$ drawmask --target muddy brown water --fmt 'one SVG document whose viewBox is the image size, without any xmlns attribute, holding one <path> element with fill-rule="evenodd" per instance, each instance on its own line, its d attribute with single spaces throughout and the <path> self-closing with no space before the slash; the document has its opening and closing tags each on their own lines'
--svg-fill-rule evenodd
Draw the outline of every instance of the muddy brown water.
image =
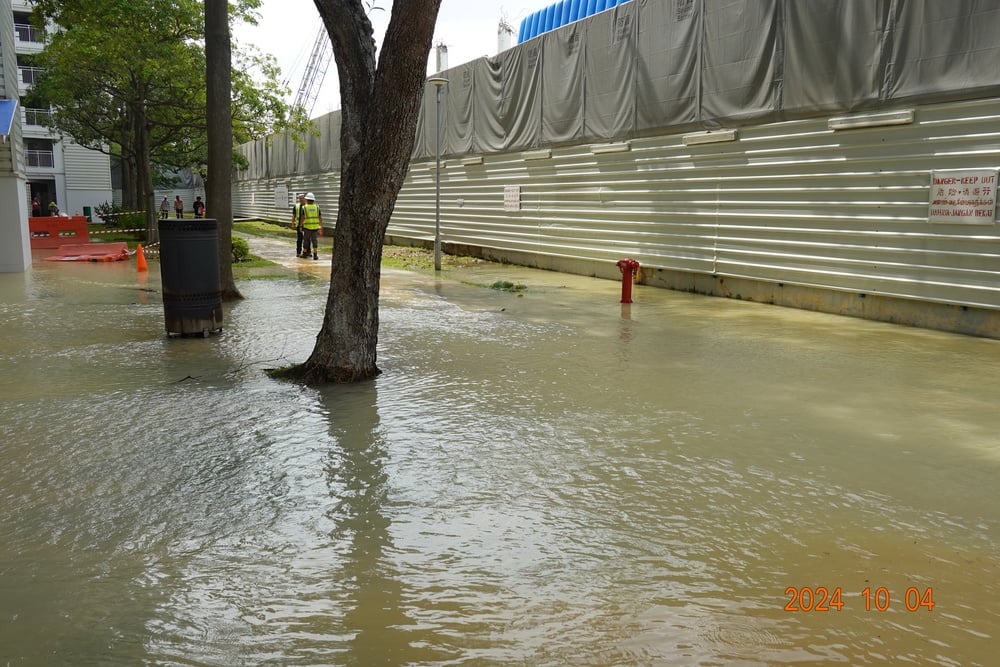
<svg viewBox="0 0 1000 667">
<path fill-rule="evenodd" d="M 246 300 L 226 307 L 225 329 L 207 340 L 166 338 L 157 263 L 143 280 L 132 263 L 89 264 L 36 261 L 30 272 L 0 277 L 0 665 L 775 665 L 995 665 L 1000 627 L 1000 342 L 637 286 L 632 307 L 619 305 L 616 283 L 492 264 L 432 276 L 388 269 L 384 276 L 379 379 L 358 385 L 308 388 L 271 381 L 263 370 L 306 358 L 320 325 L 330 261 L 295 260 L 286 245 L 253 241 L 257 249 L 307 271 L 239 283 Z M 521 295 L 482 288 L 498 278 L 527 285 Z"/>
</svg>

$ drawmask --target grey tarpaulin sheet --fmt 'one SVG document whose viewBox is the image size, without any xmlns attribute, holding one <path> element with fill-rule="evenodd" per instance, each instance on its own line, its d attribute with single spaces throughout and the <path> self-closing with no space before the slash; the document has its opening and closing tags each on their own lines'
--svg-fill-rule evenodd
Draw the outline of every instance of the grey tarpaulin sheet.
<svg viewBox="0 0 1000 667">
<path fill-rule="evenodd" d="M 969 0 L 633 0 L 524 42 L 490 59 L 480 59 L 443 72 L 449 83 L 442 91 L 442 156 L 517 151 L 541 146 L 724 127 L 906 104 L 1000 95 L 1000 3 Z M 308 137 L 305 150 L 281 135 L 240 146 L 250 165 L 237 178 L 250 180 L 331 171 L 339 168 L 339 111 L 319 119 L 320 136 Z M 414 160 L 431 160 L 435 153 L 435 88 L 428 84 L 414 145 Z"/>
<path fill-rule="evenodd" d="M 784 8 L 785 29 L 784 34 L 786 56 L 783 61 L 785 81 L 782 91 L 782 108 L 787 115 L 806 115 L 825 112 L 852 111 L 878 103 L 881 84 L 878 74 L 881 50 L 880 3 L 869 0 L 810 0 L 806 2 L 788 2 Z M 796 57 L 795 54 L 808 54 L 808 57 Z"/>
<path fill-rule="evenodd" d="M 930 0 L 903 2 L 887 2 L 885 59 L 888 63 L 882 95 L 888 99 L 905 100 L 929 97 L 935 99 L 953 98 L 957 93 L 972 94 L 976 93 L 995 94 L 1000 62 L 1000 3 L 969 0 L 964 1 L 934 2 Z"/>
<path fill-rule="evenodd" d="M 538 70 L 544 83 L 543 106 L 540 116 L 541 131 L 536 143 L 543 144 L 570 143 L 584 135 L 586 62 L 583 46 L 584 29 L 581 21 L 567 26 L 565 30 L 554 31 L 550 38 L 541 40 L 541 62 Z"/>
<path fill-rule="evenodd" d="M 780 49 L 783 21 L 778 6 L 788 4 L 777 0 L 714 0 L 704 2 L 701 9 L 702 29 L 699 33 L 702 57 L 700 69 L 701 103 L 700 122 L 713 125 L 715 119 L 733 120 L 763 118 L 780 108 L 780 90 L 782 79 Z"/>
<path fill-rule="evenodd" d="M 638 61 L 636 4 L 634 0 L 579 22 L 584 27 L 582 52 L 587 63 L 585 83 L 584 138 L 613 138 L 633 134 L 637 126 L 637 73 Z"/>
<path fill-rule="evenodd" d="M 643 81 L 643 85 L 635 87 L 636 122 L 641 127 L 650 128 L 659 126 L 676 127 L 680 130 L 693 126 L 698 120 L 698 79 L 689 73 L 697 71 L 699 63 L 698 35 L 700 31 L 700 20 L 694 20 L 693 3 L 684 4 L 672 2 L 648 2 L 643 6 L 642 18 L 637 28 L 636 78 Z M 634 7 L 636 2 L 624 4 L 625 7 Z"/>
</svg>

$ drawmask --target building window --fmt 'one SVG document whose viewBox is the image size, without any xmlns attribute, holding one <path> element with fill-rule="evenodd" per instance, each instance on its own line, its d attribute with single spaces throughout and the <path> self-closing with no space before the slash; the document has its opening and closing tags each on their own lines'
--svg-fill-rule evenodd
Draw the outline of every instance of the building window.
<svg viewBox="0 0 1000 667">
<path fill-rule="evenodd" d="M 44 71 L 43 68 L 33 67 L 18 67 L 21 82 L 25 85 L 33 85 L 42 72 Z"/>
<path fill-rule="evenodd" d="M 15 33 L 18 41 L 26 43 L 44 43 L 45 39 L 45 31 L 36 28 L 28 24 L 19 23 L 15 25 Z"/>
<path fill-rule="evenodd" d="M 33 167 L 54 168 L 54 154 L 52 151 L 26 150 L 26 166 Z"/>
<path fill-rule="evenodd" d="M 42 139 L 27 139 L 25 142 L 25 148 L 26 166 L 31 167 L 51 168 L 55 167 L 53 144 L 52 140 Z"/>
<path fill-rule="evenodd" d="M 50 124 L 52 115 L 49 109 L 26 108 L 24 111 L 24 121 L 27 126 L 46 126 Z"/>
</svg>

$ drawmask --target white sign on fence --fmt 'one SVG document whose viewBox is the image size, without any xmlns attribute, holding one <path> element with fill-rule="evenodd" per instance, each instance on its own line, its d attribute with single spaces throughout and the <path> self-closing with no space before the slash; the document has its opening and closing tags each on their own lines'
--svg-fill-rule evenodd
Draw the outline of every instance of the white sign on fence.
<svg viewBox="0 0 1000 667">
<path fill-rule="evenodd" d="M 520 186 L 504 186 L 504 211 L 516 211 L 520 210 Z"/>
<path fill-rule="evenodd" d="M 962 171 L 931 171 L 929 221 L 933 223 L 994 224 L 996 210 L 997 170 L 964 170 Z"/>
<path fill-rule="evenodd" d="M 289 193 L 287 185 L 282 184 L 275 187 L 274 194 L 274 202 L 275 208 L 282 209 L 287 209 L 289 206 Z"/>
</svg>

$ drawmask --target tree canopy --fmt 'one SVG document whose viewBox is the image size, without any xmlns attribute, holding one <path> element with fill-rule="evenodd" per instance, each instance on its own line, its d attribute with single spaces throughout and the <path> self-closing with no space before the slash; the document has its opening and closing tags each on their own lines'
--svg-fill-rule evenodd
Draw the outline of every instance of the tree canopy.
<svg viewBox="0 0 1000 667">
<path fill-rule="evenodd" d="M 59 26 L 36 61 L 43 71 L 31 93 L 32 105 L 53 106 L 53 128 L 80 144 L 119 156 L 123 162 L 123 202 L 151 211 L 153 175 L 143 166 L 153 164 L 164 170 L 192 169 L 203 174 L 207 160 L 204 19 L 204 3 L 198 0 L 36 0 L 35 20 Z M 233 137 L 238 144 L 291 126 L 301 131 L 309 123 L 302 112 L 283 102 L 286 91 L 278 82 L 279 71 L 272 57 L 245 49 L 236 55 L 237 68 L 233 70 Z M 242 0 L 232 5 L 231 21 L 253 21 L 261 0 Z"/>
</svg>

